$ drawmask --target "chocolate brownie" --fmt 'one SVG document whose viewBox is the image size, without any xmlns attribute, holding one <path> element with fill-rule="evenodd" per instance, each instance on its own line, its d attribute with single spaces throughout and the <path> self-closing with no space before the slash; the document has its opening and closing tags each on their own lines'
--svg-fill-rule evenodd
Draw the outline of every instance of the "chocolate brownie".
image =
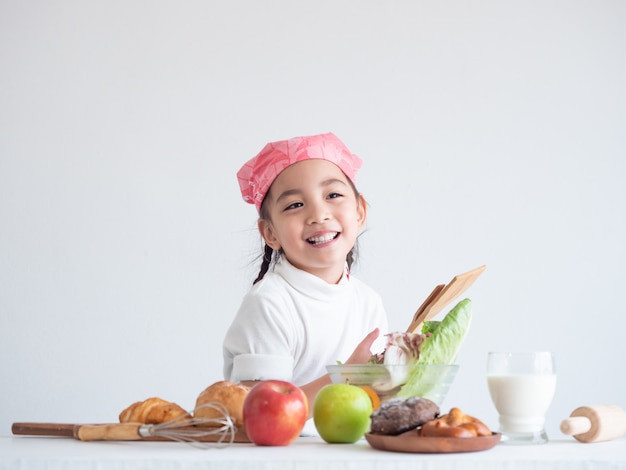
<svg viewBox="0 0 626 470">
<path fill-rule="evenodd" d="M 371 421 L 370 432 L 374 434 L 396 435 L 417 427 L 432 419 L 436 418 L 440 412 L 439 406 L 429 399 L 418 397 L 412 397 L 407 399 L 401 398 L 393 398 L 385 402 L 371 414 Z"/>
</svg>

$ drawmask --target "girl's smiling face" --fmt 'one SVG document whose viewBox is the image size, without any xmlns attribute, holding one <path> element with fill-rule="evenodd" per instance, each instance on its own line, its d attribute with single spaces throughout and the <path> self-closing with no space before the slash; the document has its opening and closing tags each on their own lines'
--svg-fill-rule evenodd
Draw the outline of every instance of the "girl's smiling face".
<svg viewBox="0 0 626 470">
<path fill-rule="evenodd" d="M 320 159 L 309 159 L 293 164 L 280 173 L 272 184 L 263 204 L 262 218 L 258 222 L 260 232 L 267 244 L 275 250 L 282 249 L 289 262 L 296 267 L 315 275 L 331 283 L 337 283 L 343 274 L 347 255 L 354 245 L 359 231 L 364 226 L 366 215 L 365 199 L 355 193 L 354 188 L 342 171 L 333 163 Z"/>
</svg>

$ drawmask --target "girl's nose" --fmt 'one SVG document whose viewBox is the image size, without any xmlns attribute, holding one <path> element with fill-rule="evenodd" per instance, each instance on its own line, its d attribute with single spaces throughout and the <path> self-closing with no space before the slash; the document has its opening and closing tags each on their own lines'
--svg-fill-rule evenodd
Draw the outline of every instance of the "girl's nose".
<svg viewBox="0 0 626 470">
<path fill-rule="evenodd" d="M 328 209 L 324 204 L 309 204 L 309 211 L 307 219 L 307 223 L 312 224 L 317 223 L 321 223 L 330 219 L 331 217 L 330 211 Z"/>
</svg>

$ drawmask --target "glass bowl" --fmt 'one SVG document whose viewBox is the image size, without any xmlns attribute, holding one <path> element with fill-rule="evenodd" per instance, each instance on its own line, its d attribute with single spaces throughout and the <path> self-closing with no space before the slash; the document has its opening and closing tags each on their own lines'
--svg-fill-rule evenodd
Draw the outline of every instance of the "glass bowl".
<svg viewBox="0 0 626 470">
<path fill-rule="evenodd" d="M 336 365 L 327 365 L 326 368 L 330 375 L 332 383 L 347 383 L 352 385 L 367 386 L 377 393 L 381 403 L 395 397 L 408 398 L 414 396 L 418 396 L 429 399 L 441 406 L 455 378 L 459 368 L 457 364 L 446 365 L 434 364 L 389 365 L 383 364 L 338 364 Z"/>
</svg>

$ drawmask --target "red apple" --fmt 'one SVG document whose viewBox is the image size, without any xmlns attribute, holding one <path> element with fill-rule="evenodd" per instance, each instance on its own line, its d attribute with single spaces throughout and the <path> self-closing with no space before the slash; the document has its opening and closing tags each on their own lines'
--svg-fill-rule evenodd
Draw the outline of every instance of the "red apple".
<svg viewBox="0 0 626 470">
<path fill-rule="evenodd" d="M 248 437 L 254 444 L 266 446 L 287 446 L 300 435 L 308 417 L 308 404 L 306 396 L 300 388 L 289 382 L 277 380 L 266 380 L 254 385 L 247 395 L 243 405 L 243 417 L 245 430 Z"/>
</svg>

